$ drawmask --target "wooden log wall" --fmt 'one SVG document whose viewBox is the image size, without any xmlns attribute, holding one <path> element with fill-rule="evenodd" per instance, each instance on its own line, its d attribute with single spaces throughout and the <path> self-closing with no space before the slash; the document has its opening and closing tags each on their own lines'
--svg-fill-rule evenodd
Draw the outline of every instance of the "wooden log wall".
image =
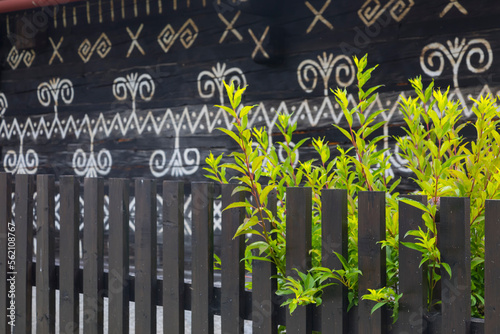
<svg viewBox="0 0 500 334">
<path fill-rule="evenodd" d="M 248 86 L 244 104 L 258 104 L 251 116 L 250 125 L 266 126 L 274 142 L 281 140 L 275 124 L 278 111 L 292 113 L 300 132 L 295 138 L 322 136 L 333 143 L 345 144 L 345 139 L 331 124 L 344 124 L 345 120 L 329 89 L 346 86 L 355 103 L 355 69 L 351 56 L 369 54 L 369 65 L 381 64 L 374 74 L 373 84 L 384 84 L 376 106 L 387 109 L 381 116 L 390 123 L 383 130 L 387 135 L 401 135 L 401 116 L 398 110 L 399 94 L 412 94 L 408 79 L 420 75 L 426 83 L 435 78 L 438 87 L 451 87 L 451 95 L 463 101 L 465 120 L 472 115 L 472 105 L 468 98 L 488 93 L 496 94 L 500 88 L 500 67 L 496 66 L 500 53 L 498 17 L 500 6 L 496 1 L 450 0 L 429 1 L 397 0 L 296 0 L 283 2 L 276 0 L 93 0 L 0 15 L 2 65 L 0 79 L 0 169 L 16 174 L 53 173 L 59 175 L 118 177 L 142 177 L 189 181 L 203 180 L 204 159 L 212 150 L 216 155 L 236 148 L 216 127 L 231 127 L 230 121 L 214 104 L 228 104 L 221 81 L 233 81 Z M 395 175 L 408 175 L 398 158 L 391 161 Z M 312 158 L 312 145 L 301 150 L 300 159 Z M 385 145 L 393 147 L 395 141 L 389 138 Z"/>
</svg>

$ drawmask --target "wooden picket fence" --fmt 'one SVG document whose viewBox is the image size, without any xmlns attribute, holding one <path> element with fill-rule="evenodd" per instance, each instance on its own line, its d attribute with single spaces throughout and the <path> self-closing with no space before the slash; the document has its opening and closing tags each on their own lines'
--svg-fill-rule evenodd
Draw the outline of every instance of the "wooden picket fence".
<svg viewBox="0 0 500 334">
<path fill-rule="evenodd" d="M 83 181 L 84 208 L 83 269 L 80 265 L 78 241 L 80 183 L 72 176 L 61 176 L 57 187 L 53 176 L 38 175 L 35 182 L 32 176 L 16 175 L 14 188 L 10 174 L 0 173 L 0 332 L 10 333 L 11 283 L 8 279 L 15 270 L 15 333 L 32 333 L 32 287 L 36 286 L 36 330 L 38 334 L 55 333 L 56 310 L 55 290 L 60 289 L 60 312 L 57 316 L 62 333 L 78 333 L 80 311 L 84 316 L 84 334 L 103 333 L 103 298 L 109 298 L 109 333 L 129 333 L 129 301 L 135 301 L 135 333 L 156 333 L 156 305 L 163 306 L 163 327 L 166 333 L 184 333 L 184 310 L 192 311 L 192 333 L 213 333 L 214 314 L 221 315 L 222 333 L 243 333 L 243 319 L 252 320 L 253 333 L 276 333 L 278 324 L 287 324 L 287 333 L 309 333 L 313 330 L 325 333 L 500 333 L 500 201 L 488 201 L 486 207 L 485 320 L 470 319 L 470 253 L 469 198 L 441 198 L 440 243 L 442 259 L 452 267 L 452 278 L 443 275 L 441 283 L 441 313 L 428 315 L 425 311 L 426 287 L 420 254 L 405 247 L 400 247 L 400 292 L 404 294 L 401 300 L 399 321 L 393 326 L 383 307 L 371 315 L 372 301 L 360 301 L 359 306 L 347 313 L 347 290 L 341 285 L 330 286 L 324 293 L 321 307 L 300 307 L 292 315 L 278 305 L 284 300 L 275 296 L 276 280 L 270 278 L 276 271 L 270 262 L 254 262 L 252 292 L 246 291 L 243 262 L 244 239 L 232 237 L 244 217 L 241 209 L 225 210 L 222 217 L 221 287 L 214 287 L 213 256 L 213 211 L 214 185 L 209 183 L 192 183 L 192 284 L 184 281 L 184 184 L 177 182 L 163 181 L 163 248 L 163 275 L 157 278 L 156 180 L 135 180 L 136 215 L 135 238 L 135 271 L 129 273 L 129 179 L 109 179 L 109 262 L 104 271 L 103 207 L 104 181 L 98 178 L 88 178 Z M 384 286 L 386 274 L 385 252 L 377 242 L 385 238 L 385 194 L 381 192 L 361 192 L 359 196 L 359 268 L 363 274 L 359 279 L 359 291 Z M 287 273 L 295 276 L 294 268 L 304 271 L 310 266 L 312 194 L 310 188 L 289 188 L 287 194 Z M 347 256 L 347 198 L 345 190 L 324 190 L 322 194 L 323 208 L 322 239 L 323 267 L 340 268 L 339 260 L 332 255 L 334 251 Z M 400 241 L 407 231 L 423 225 L 420 210 L 400 202 Z M 59 264 L 55 264 L 54 196 L 57 188 L 60 193 Z M 221 188 L 223 207 L 241 199 L 242 194 L 231 195 L 235 185 L 225 185 Z M 33 193 L 36 187 L 37 195 L 36 258 L 33 258 Z M 15 237 L 11 233 L 11 194 L 15 191 Z M 15 268 L 10 268 L 9 258 L 15 242 Z M 271 193 L 269 199 L 270 210 L 276 210 L 276 195 Z M 83 310 L 79 309 L 79 293 L 83 294 Z M 423 197 L 413 196 L 415 200 L 426 201 Z"/>
</svg>

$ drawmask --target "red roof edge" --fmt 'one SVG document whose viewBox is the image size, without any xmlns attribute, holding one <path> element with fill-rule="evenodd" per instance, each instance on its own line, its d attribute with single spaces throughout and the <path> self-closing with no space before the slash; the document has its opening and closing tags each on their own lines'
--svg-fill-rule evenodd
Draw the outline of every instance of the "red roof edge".
<svg viewBox="0 0 500 334">
<path fill-rule="evenodd" d="M 0 13 L 4 13 L 38 8 L 38 7 L 51 6 L 63 5 L 67 4 L 71 2 L 81 1 L 83 0 L 0 0 Z"/>
</svg>

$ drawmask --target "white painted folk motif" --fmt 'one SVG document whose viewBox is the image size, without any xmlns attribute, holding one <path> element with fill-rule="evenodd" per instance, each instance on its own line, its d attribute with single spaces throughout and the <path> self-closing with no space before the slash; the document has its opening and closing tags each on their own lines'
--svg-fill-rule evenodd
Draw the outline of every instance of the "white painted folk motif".
<svg viewBox="0 0 500 334">
<path fill-rule="evenodd" d="M 62 35 L 57 44 L 57 46 L 51 36 L 48 38 L 51 45 L 53 49 L 53 53 L 49 61 L 49 65 L 53 65 L 52 64 L 56 57 L 59 59 L 60 63 L 64 63 L 64 59 L 63 58 L 59 52 L 59 50 L 64 39 L 64 38 Z"/>
<path fill-rule="evenodd" d="M 467 69 L 473 73 L 483 73 L 491 67 L 493 60 L 493 54 L 491 46 L 489 42 L 482 38 L 473 39 L 468 41 L 465 38 L 461 39 L 457 38 L 453 41 L 447 40 L 446 45 L 436 42 L 429 44 L 423 48 L 420 58 L 420 64 L 424 73 L 432 77 L 438 77 L 443 73 L 446 57 L 451 64 L 453 69 L 453 81 L 455 89 L 459 87 L 458 78 L 459 68 L 465 56 Z M 478 64 L 472 63 L 473 57 L 478 60 Z"/>
<path fill-rule="evenodd" d="M 34 116 L 21 120 L 17 118 L 0 118 L 0 140 L 12 140 L 19 137 L 20 143 L 19 150 L 11 150 L 5 153 L 4 169 L 12 173 L 35 173 L 38 167 L 38 154 L 33 150 L 24 151 L 24 143 L 28 138 L 34 141 L 40 138 L 59 138 L 64 139 L 70 136 L 78 139 L 90 137 L 90 148 L 87 153 L 82 149 L 78 149 L 73 155 L 73 166 L 77 175 L 108 175 L 112 165 L 111 151 L 103 150 L 97 152 L 93 147 L 95 135 L 103 138 L 148 133 L 159 135 L 173 130 L 175 134 L 175 143 L 172 151 L 155 151 L 150 158 L 150 168 L 153 175 L 159 177 L 169 174 L 178 177 L 195 173 L 198 169 L 201 158 L 199 150 L 194 148 L 181 149 L 180 134 L 211 134 L 217 127 L 233 128 L 232 121 L 224 110 L 205 105 L 194 110 L 186 106 L 181 113 L 170 109 L 160 113 L 151 111 L 137 112 L 135 103 L 138 98 L 147 101 L 151 100 L 155 91 L 155 83 L 149 74 L 132 73 L 114 80 L 113 93 L 118 101 L 130 101 L 132 113 L 126 116 L 119 112 L 109 117 L 102 113 L 91 119 L 87 114 L 82 118 L 71 116 L 60 118 L 57 112 L 49 116 Z M 299 127 L 311 127 L 328 123 L 343 124 L 343 113 L 330 95 L 320 99 L 306 99 L 302 101 L 292 101 L 269 105 L 262 102 L 249 114 L 248 127 L 265 125 L 270 134 L 274 131 L 278 113 L 293 114 L 291 122 L 298 122 Z M 436 77 L 441 75 L 444 69 L 444 56 L 448 57 L 455 70 L 465 57 L 468 69 L 480 74 L 492 66 L 492 54 L 490 45 L 485 39 L 473 39 L 468 42 L 456 40 L 454 44 L 448 41 L 448 48 L 439 43 L 432 43 L 424 48 L 422 59 L 431 59 L 424 63 L 433 68 L 432 72 L 423 65 L 424 70 Z M 217 63 L 210 71 L 202 71 L 198 77 L 198 90 L 202 98 L 218 97 L 220 104 L 224 105 L 225 92 L 222 81 L 230 82 L 234 80 L 236 85 L 243 86 L 247 84 L 243 71 L 238 67 L 227 68 L 226 64 Z M 304 89 L 311 90 L 318 85 L 317 81 L 332 78 L 335 58 L 325 53 L 317 60 L 304 60 L 299 67 L 304 69 L 309 66 L 316 71 L 310 70 L 309 81 L 302 78 Z M 458 86 L 458 76 L 454 75 L 456 88 L 450 91 L 450 98 L 460 100 L 463 107 L 463 114 L 468 117 L 472 115 L 473 102 L 469 98 L 476 98 L 481 95 L 500 93 L 491 89 L 486 83 L 478 95 L 465 94 Z M 403 91 L 397 99 L 383 94 L 378 96 L 372 108 L 387 109 L 379 116 L 389 122 L 399 113 L 399 99 L 407 95 Z M 62 81 L 53 79 L 40 88 L 40 94 L 49 98 L 40 99 L 46 104 L 50 104 L 56 94 L 57 88 L 62 89 Z M 390 160 L 394 168 L 404 172 L 404 162 L 395 156 Z M 355 107 L 357 98 L 350 93 L 347 99 Z M 354 73 L 349 64 L 344 70 L 336 70 L 345 73 Z M 5 113 L 7 102 L 3 106 L 0 94 L 1 116 Z M 480 62 L 479 66 L 473 66 L 472 60 Z M 384 127 L 384 133 L 388 134 L 388 127 Z M 348 79 L 343 79 L 342 83 L 349 83 Z M 70 95 L 66 94 L 67 101 Z"/>
<path fill-rule="evenodd" d="M 28 50 L 23 50 L 20 52 L 14 45 L 7 56 L 7 62 L 9 65 L 13 70 L 17 69 L 21 62 L 24 62 L 25 65 L 28 69 L 32 65 L 36 56 L 36 52 L 32 49 Z"/>
<path fill-rule="evenodd" d="M 92 142 L 90 151 L 88 154 L 82 149 L 77 149 L 74 154 L 72 161 L 73 169 L 76 175 L 84 177 L 93 178 L 108 175 L 111 170 L 112 162 L 112 158 L 109 150 L 105 149 L 101 149 L 98 154 L 94 154 L 94 148 Z"/>
<path fill-rule="evenodd" d="M 153 79 L 150 74 L 145 73 L 140 75 L 137 73 L 132 73 L 124 77 L 119 77 L 114 80 L 113 85 L 113 94 L 117 100 L 124 101 L 128 99 L 130 93 L 130 98 L 132 102 L 132 110 L 135 114 L 136 108 L 136 100 L 139 95 L 143 101 L 149 101 L 152 99 L 155 92 L 155 84 Z"/>
<path fill-rule="evenodd" d="M 175 143 L 175 147 L 172 155 L 169 161 L 166 153 L 162 150 L 155 150 L 150 158 L 149 164 L 151 173 L 157 178 L 162 177 L 169 173 L 175 177 L 182 177 L 187 175 L 191 175 L 197 172 L 199 168 L 200 158 L 200 151 L 196 148 L 191 148 L 185 149 L 182 154 L 179 145 L 179 138 L 176 134 Z"/>
<path fill-rule="evenodd" d="M 110 40 L 106 34 L 102 33 L 97 40 L 93 46 L 89 39 L 85 39 L 79 47 L 78 49 L 78 53 L 82 60 L 86 63 L 90 60 L 95 51 L 101 59 L 105 58 L 111 50 L 112 44 Z"/>
<path fill-rule="evenodd" d="M 220 105 L 224 105 L 225 88 L 223 82 L 225 81 L 228 85 L 233 81 L 236 88 L 238 86 L 243 87 L 247 85 L 247 80 L 242 70 L 236 67 L 228 68 L 226 64 L 217 63 L 210 71 L 205 70 L 199 73 L 197 81 L 198 85 L 198 91 L 201 98 L 213 98 L 217 92 L 218 94 Z"/>
<path fill-rule="evenodd" d="M 266 26 L 266 28 L 260 38 L 257 38 L 253 31 L 251 29 L 247 29 L 254 42 L 256 46 L 255 46 L 254 50 L 251 55 L 252 59 L 255 59 L 259 51 L 260 51 L 265 58 L 269 59 L 270 57 L 266 50 L 264 49 L 263 44 L 264 41 L 269 31 L 270 27 L 271 26 Z"/>
<path fill-rule="evenodd" d="M 138 29 L 136 33 L 132 32 L 128 26 L 126 29 L 132 41 L 127 53 L 127 59 L 131 54 L 135 47 L 136 48 L 137 48 L 139 52 L 143 55 L 145 55 L 146 54 L 144 50 L 141 46 L 138 41 L 139 36 L 141 33 L 144 26 L 144 24 L 141 24 Z"/>
<path fill-rule="evenodd" d="M 49 107 L 53 102 L 54 108 L 54 113 L 58 113 L 59 98 L 66 104 L 71 104 L 73 100 L 74 96 L 74 90 L 72 82 L 68 79 L 54 78 L 47 82 L 43 82 L 39 85 L 37 89 L 37 93 L 38 99 L 41 105 L 45 107 Z"/>
<path fill-rule="evenodd" d="M 297 70 L 297 76 L 299 84 L 304 91 L 308 93 L 312 93 L 316 87 L 319 78 L 321 78 L 323 82 L 325 96 L 329 95 L 329 81 L 333 71 L 335 68 L 335 80 L 338 86 L 343 87 L 348 87 L 354 82 L 355 76 L 355 70 L 353 62 L 351 58 L 345 55 L 337 55 L 335 58 L 333 54 L 326 55 L 328 54 L 324 51 L 322 55 L 317 57 L 318 61 L 310 59 L 305 60 L 300 63 Z"/>
<path fill-rule="evenodd" d="M 234 26 L 239 17 L 242 11 L 238 11 L 234 16 L 230 22 L 225 18 L 221 12 L 218 13 L 218 16 L 221 21 L 226 25 L 226 29 L 225 30 L 221 36 L 219 43 L 220 45 L 224 41 L 229 31 L 230 32 L 240 41 L 244 40 L 243 39 L 243 37 L 234 27 Z"/>
<path fill-rule="evenodd" d="M 25 154 L 23 151 L 23 142 L 21 141 L 19 148 L 19 153 L 14 150 L 8 150 L 5 155 L 4 160 L 4 168 L 6 172 L 13 174 L 36 174 L 38 169 L 39 161 L 38 154 L 32 149 L 28 149 Z"/>
<path fill-rule="evenodd" d="M 325 11 L 329 6 L 331 4 L 331 0 L 326 0 L 324 4 L 320 10 L 318 11 L 309 1 L 305 1 L 305 4 L 308 9 L 314 14 L 314 18 L 310 25 L 308 27 L 305 34 L 309 34 L 313 29 L 316 25 L 318 21 L 322 22 L 325 26 L 332 30 L 334 28 L 332 24 L 323 16 Z"/>
<path fill-rule="evenodd" d="M 0 118 L 2 118 L 3 117 L 5 113 L 8 108 L 8 102 L 6 97 L 4 93 L 0 93 Z"/>
<path fill-rule="evenodd" d="M 468 12 L 465 7 L 462 6 L 458 0 L 449 0 L 449 2 L 440 14 L 439 17 L 441 18 L 445 16 L 452 8 L 457 8 L 459 12 L 460 12 L 465 15 L 468 15 Z"/>
<path fill-rule="evenodd" d="M 185 49 L 189 49 L 193 44 L 197 38 L 199 30 L 194 21 L 190 18 L 184 23 L 180 29 L 176 32 L 174 28 L 168 23 L 159 35 L 157 39 L 160 46 L 166 54 L 175 43 L 178 38 Z"/>
<path fill-rule="evenodd" d="M 371 26 L 379 19 L 381 15 L 388 11 L 390 16 L 396 21 L 399 22 L 403 20 L 407 15 L 411 9 L 414 5 L 414 0 L 389 0 L 383 5 L 380 0 L 366 0 L 358 11 L 358 15 L 363 22 L 367 26 Z"/>
</svg>

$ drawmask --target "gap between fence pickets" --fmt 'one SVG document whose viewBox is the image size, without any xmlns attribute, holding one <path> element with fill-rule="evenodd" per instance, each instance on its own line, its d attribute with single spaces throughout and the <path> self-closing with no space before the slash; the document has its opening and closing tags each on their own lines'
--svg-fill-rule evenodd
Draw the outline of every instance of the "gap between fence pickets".
<svg viewBox="0 0 500 334">
<path fill-rule="evenodd" d="M 444 277 L 442 282 L 443 288 L 443 307 L 448 307 L 440 317 L 444 321 L 449 318 L 457 326 L 458 330 L 464 329 L 473 332 L 484 333 L 485 322 L 477 319 L 471 319 L 467 311 L 470 307 L 470 298 L 467 298 L 470 292 L 470 268 L 470 259 L 466 256 L 471 251 L 467 249 L 468 231 L 469 203 L 468 199 L 452 198 L 441 198 L 441 225 L 442 239 L 441 243 L 443 259 L 455 264 L 452 268 L 452 279 Z M 44 206 L 48 212 L 48 216 L 39 215 L 39 239 L 49 230 L 48 239 L 39 240 L 37 256 L 39 260 L 31 261 L 32 244 L 29 229 L 22 229 L 22 221 L 26 222 L 23 226 L 30 226 L 29 222 L 34 221 L 31 216 L 33 201 L 34 181 L 31 176 L 19 175 L 16 178 L 16 213 L 18 228 L 15 235 L 21 250 L 17 253 L 25 256 L 30 261 L 18 261 L 20 275 L 24 280 L 24 286 L 15 287 L 21 298 L 18 304 L 21 309 L 20 316 L 16 317 L 16 325 L 28 327 L 29 323 L 27 319 L 30 313 L 31 297 L 31 286 L 38 288 L 47 288 L 52 292 L 59 288 L 60 277 L 59 266 L 49 270 L 54 270 L 55 279 L 38 276 L 43 268 L 50 268 L 50 263 L 43 263 L 43 258 L 51 263 L 50 250 L 44 253 L 44 248 L 55 243 L 49 238 L 54 228 L 44 229 L 44 225 L 49 227 L 54 218 L 51 212 L 54 208 L 53 200 L 47 200 L 47 196 L 54 195 L 50 188 L 54 181 L 52 177 L 38 176 L 38 188 L 49 189 L 47 194 L 41 192 L 37 199 L 38 207 Z M 487 279 L 491 282 L 498 274 L 498 266 L 492 264 L 500 263 L 496 246 L 500 243 L 496 229 L 492 230 L 498 226 L 500 217 L 500 206 L 498 201 L 487 201 L 486 225 L 488 230 L 486 248 L 488 256 L 486 262 Z M 213 213 L 213 186 L 209 183 L 194 183 L 193 188 L 195 196 L 193 202 L 195 206 L 193 214 L 194 224 L 205 222 L 209 228 Z M 94 204 L 90 209 L 97 212 L 89 212 L 86 219 L 87 225 L 97 220 L 102 222 L 102 214 L 97 208 L 102 206 L 103 190 L 103 180 L 85 179 L 85 187 L 93 189 L 85 191 L 85 200 Z M 221 314 L 222 289 L 218 287 L 213 287 L 213 283 L 209 280 L 208 285 L 204 284 L 202 295 L 205 310 L 197 310 L 204 314 Z M 486 309 L 487 313 L 486 328 L 490 330 L 496 330 L 499 325 L 496 304 L 500 298 L 497 290 L 491 290 L 493 295 L 486 295 Z M 144 191 L 151 196 L 147 196 L 142 209 L 145 221 L 150 222 L 154 230 L 156 205 L 155 196 L 156 187 L 155 182 L 151 182 Z M 98 282 L 101 288 L 96 290 L 99 294 L 98 298 L 108 297 L 108 292 L 104 287 L 108 287 L 109 273 L 103 271 L 102 252 L 97 244 L 98 259 L 93 263 L 97 265 L 97 276 L 102 277 L 102 282 Z M 149 290 L 154 298 L 150 303 L 161 306 L 163 302 L 163 281 L 161 277 L 156 278 L 156 269 L 146 276 L 151 278 L 155 282 Z M 290 204 L 290 212 L 294 210 L 302 210 L 306 213 L 311 213 L 307 207 L 303 207 L 301 203 L 310 203 L 302 199 L 310 193 L 310 189 L 298 188 L 291 188 L 291 194 L 298 191 L 297 199 Z M 242 299 L 240 316 L 246 319 L 252 319 L 252 310 L 251 293 L 243 290 L 240 294 Z M 4 173 L 0 173 L 0 186 L 2 186 L 0 200 L 9 205 L 11 190 L 9 186 L 11 180 Z M 188 310 L 192 309 L 193 290 L 200 288 L 188 283 L 184 283 L 183 309 Z M 137 284 L 135 277 L 131 276 L 123 280 L 123 285 L 128 292 L 130 301 L 137 301 Z M 77 275 L 78 282 L 77 291 L 85 294 L 85 280 L 93 280 L 86 271 L 80 268 Z M 312 329 L 319 329 L 319 309 L 315 309 L 308 315 L 303 315 L 304 319 L 311 322 Z M 384 194 L 380 195 L 380 205 L 368 206 L 376 209 L 362 214 L 372 218 L 376 212 L 385 213 Z M 5 210 L 0 212 L 0 228 L 6 228 L 10 213 Z M 277 314 L 278 322 L 283 324 L 286 312 L 285 308 L 279 308 Z M 460 248 L 463 255 L 453 253 L 457 246 L 456 240 L 463 240 L 464 247 Z M 197 256 L 208 250 L 209 255 L 214 245 L 209 243 L 203 247 Z M 207 272 L 202 272 L 203 277 L 214 278 L 209 267 Z M 430 321 L 426 326 L 433 328 L 438 332 L 435 321 Z M 142 180 L 136 180 L 136 190 L 146 183 Z M 462 230 L 455 228 L 456 222 L 461 220 L 463 226 Z M 91 231 L 99 240 L 99 227 Z M 443 322 L 441 332 L 446 332 L 448 324 Z M 382 231 L 381 225 L 386 219 L 382 215 L 378 225 Z M 2 277 L 6 277 L 6 267 L 1 268 Z M 213 323 L 207 318 L 208 322 L 202 325 L 213 327 Z M 209 236 L 214 229 L 202 230 Z M 383 329 L 385 317 L 380 320 L 380 328 Z M 376 195 L 376 193 L 365 193 L 368 197 Z M 210 264 L 211 258 L 204 255 L 206 260 Z M 379 269 L 383 269 L 384 261 L 381 261 Z M 301 217 L 305 215 L 295 214 L 293 218 Z M 487 283 L 486 286 L 490 289 L 495 286 Z M 307 233 L 300 233 L 300 237 L 307 236 Z M 213 236 L 206 239 L 213 243 Z M 377 238 L 381 239 L 385 233 L 381 233 Z M 361 241 L 365 236 L 361 231 Z M 278 305 L 282 300 L 275 300 Z M 39 307 L 39 312 L 46 312 Z M 91 242 L 87 240 L 89 249 Z M 7 312 L 6 308 L 0 312 Z M 53 317 L 49 311 L 49 318 Z M 103 316 L 96 314 L 98 318 Z M 290 199 L 295 198 L 292 194 Z M 94 191 L 98 194 L 96 198 Z M 459 309 L 455 312 L 453 308 Z M 307 262 L 306 258 L 302 259 Z M 200 305 L 196 304 L 195 308 Z M 350 321 L 354 320 L 350 317 Z"/>
</svg>

